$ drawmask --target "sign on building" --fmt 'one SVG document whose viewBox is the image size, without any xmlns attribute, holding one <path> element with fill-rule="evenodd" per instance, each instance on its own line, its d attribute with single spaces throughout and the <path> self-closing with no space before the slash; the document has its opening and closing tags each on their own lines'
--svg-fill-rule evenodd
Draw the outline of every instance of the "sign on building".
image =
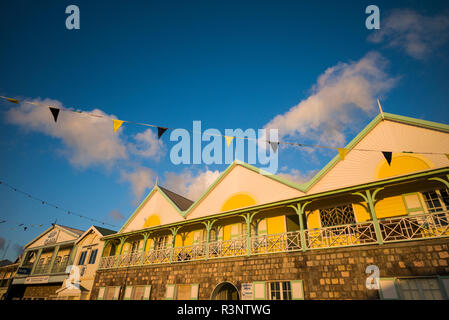
<svg viewBox="0 0 449 320">
<path fill-rule="evenodd" d="M 56 229 L 47 234 L 47 238 L 44 242 L 45 245 L 52 244 L 57 242 L 57 238 L 59 233 L 59 230 Z"/>
<path fill-rule="evenodd" d="M 41 276 L 37 277 L 27 277 L 25 280 L 25 284 L 39 284 L 48 283 L 49 279 L 49 276 Z"/>
<path fill-rule="evenodd" d="M 242 283 L 241 288 L 241 299 L 244 300 L 253 300 L 253 284 L 251 283 Z"/>
</svg>

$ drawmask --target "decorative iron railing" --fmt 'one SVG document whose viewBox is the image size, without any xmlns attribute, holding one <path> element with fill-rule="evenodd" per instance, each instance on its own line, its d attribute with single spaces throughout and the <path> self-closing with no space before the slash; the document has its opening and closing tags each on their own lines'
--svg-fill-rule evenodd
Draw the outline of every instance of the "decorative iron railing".
<svg viewBox="0 0 449 320">
<path fill-rule="evenodd" d="M 155 250 L 151 250 L 145 253 L 144 259 L 143 260 L 143 264 L 147 265 L 148 264 L 155 264 L 166 263 L 170 262 L 171 252 L 172 254 L 172 248 L 170 247 L 163 247 L 165 248 L 160 248 Z"/>
<path fill-rule="evenodd" d="M 315 249 L 337 247 L 361 245 L 375 243 L 379 242 L 376 237 L 374 222 L 370 221 L 361 223 L 351 224 L 340 226 L 334 226 L 317 229 L 309 229 L 305 230 L 306 248 L 309 249 Z"/>
<path fill-rule="evenodd" d="M 68 261 L 66 261 L 59 263 L 55 263 L 52 268 L 51 272 L 54 273 L 61 273 L 66 272 L 68 264 Z"/>
<path fill-rule="evenodd" d="M 118 267 L 131 266 L 133 266 L 140 265 L 142 258 L 143 253 L 141 251 L 137 251 L 137 252 L 126 253 L 119 256 L 118 259 Z"/>
<path fill-rule="evenodd" d="M 376 235 L 376 226 L 374 220 L 359 223 L 327 227 L 316 229 L 304 229 L 303 234 L 304 244 L 301 239 L 301 231 L 296 231 L 276 234 L 258 235 L 227 240 L 218 240 L 189 246 L 177 247 L 165 247 L 144 252 L 137 252 L 116 256 L 102 257 L 98 269 L 104 269 L 118 267 L 171 263 L 208 259 L 242 256 L 250 254 L 267 254 L 303 250 L 310 250 L 341 247 L 366 245 L 380 243 Z M 389 218 L 379 220 L 378 230 L 384 242 L 404 241 L 443 237 L 449 236 L 449 212 L 436 212 L 428 214 Z M 45 265 L 36 267 L 35 273 L 44 273 Z M 248 239 L 250 245 L 248 249 Z"/>
<path fill-rule="evenodd" d="M 115 256 L 104 256 L 106 257 L 102 257 L 99 263 L 99 268 L 101 269 L 105 269 L 114 267 L 116 260 L 117 257 Z"/>
<path fill-rule="evenodd" d="M 384 242 L 388 242 L 434 238 L 446 236 L 449 236 L 449 212 L 435 212 L 433 213 L 416 215 L 412 215 L 400 217 L 383 219 L 379 220 L 379 225 L 382 237 Z"/>
<path fill-rule="evenodd" d="M 202 244 L 194 245 L 179 247 L 175 247 L 173 250 L 173 255 L 172 262 L 180 262 L 192 260 L 198 260 L 205 259 L 206 257 L 206 245 L 207 244 L 203 243 Z"/>
<path fill-rule="evenodd" d="M 221 241 L 214 241 L 209 243 L 209 258 L 214 258 L 227 257 L 247 255 L 248 251 L 247 244 L 247 239 L 248 238 L 244 237 L 234 239 Z"/>
<path fill-rule="evenodd" d="M 38 264 L 35 268 L 33 274 L 44 274 L 49 273 L 50 269 L 50 263 L 47 263 L 43 264 Z"/>
<path fill-rule="evenodd" d="M 266 253 L 284 252 L 289 251 L 300 250 L 301 248 L 300 231 L 295 231 L 293 232 L 282 233 L 276 234 L 265 235 L 251 236 L 251 254 Z"/>
</svg>

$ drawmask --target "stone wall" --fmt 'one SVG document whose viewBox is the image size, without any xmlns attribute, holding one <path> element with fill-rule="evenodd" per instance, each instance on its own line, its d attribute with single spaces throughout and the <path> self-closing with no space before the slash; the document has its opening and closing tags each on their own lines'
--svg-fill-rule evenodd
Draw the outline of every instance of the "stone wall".
<svg viewBox="0 0 449 320">
<path fill-rule="evenodd" d="M 57 296 L 56 290 L 60 289 L 62 284 L 63 283 L 58 283 L 58 284 L 36 285 L 30 285 L 26 286 L 23 298 L 27 299 L 32 298 L 36 298 L 55 299 Z"/>
<path fill-rule="evenodd" d="M 365 271 L 368 265 L 375 265 L 379 267 L 381 277 L 449 275 L 449 239 L 437 239 L 389 244 L 317 250 L 311 251 L 273 254 L 244 257 L 216 259 L 211 260 L 105 270 L 97 271 L 91 299 L 96 299 L 99 287 L 109 286 L 142 285 L 152 284 L 150 299 L 164 299 L 167 284 L 199 284 L 199 299 L 210 299 L 214 288 L 219 284 L 226 281 L 235 285 L 240 292 L 242 283 L 257 281 L 284 280 L 303 279 L 305 299 L 379 299 L 379 294 L 377 290 L 367 290 L 365 283 L 368 276 Z"/>
</svg>

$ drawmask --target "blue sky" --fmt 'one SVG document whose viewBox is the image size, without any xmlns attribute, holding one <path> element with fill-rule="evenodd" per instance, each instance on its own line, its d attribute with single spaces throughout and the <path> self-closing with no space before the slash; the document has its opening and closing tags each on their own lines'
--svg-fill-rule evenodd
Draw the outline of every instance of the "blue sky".
<svg viewBox="0 0 449 320">
<path fill-rule="evenodd" d="M 384 111 L 449 124 L 447 103 L 449 96 L 449 57 L 448 52 L 449 6 L 443 1 L 160 1 L 4 1 L 0 5 L 0 95 L 29 100 L 44 99 L 68 108 L 99 112 L 122 119 L 171 127 L 191 129 L 193 120 L 201 120 L 204 129 L 279 127 L 283 140 L 344 146 L 378 113 L 374 98 L 381 97 Z M 126 124 L 116 133 L 104 129 L 110 127 L 61 114 L 57 127 L 47 115 L 2 101 L 0 105 L 0 179 L 36 196 L 69 209 L 120 227 L 153 184 L 157 176 L 161 184 L 194 199 L 227 165 L 173 165 L 169 158 L 169 132 L 159 141 L 144 127 Z M 31 240 L 57 219 L 57 223 L 83 229 L 92 225 L 90 221 L 70 216 L 1 187 L 0 194 L 1 208 L 0 223 L 0 258 L 10 240 L 6 258 L 15 259 L 18 248 Z M 336 152 L 282 148 L 279 152 L 279 173 L 298 182 L 308 179 L 334 156 Z M 365 8 L 371 4 L 379 5 L 381 30 L 367 30 Z M 80 7 L 80 30 L 67 30 L 65 8 L 72 3 Z M 353 86 L 350 96 L 341 97 L 341 92 Z M 19 223 L 43 227 L 18 228 Z M 105 154 L 98 148 L 108 143 Z"/>
</svg>

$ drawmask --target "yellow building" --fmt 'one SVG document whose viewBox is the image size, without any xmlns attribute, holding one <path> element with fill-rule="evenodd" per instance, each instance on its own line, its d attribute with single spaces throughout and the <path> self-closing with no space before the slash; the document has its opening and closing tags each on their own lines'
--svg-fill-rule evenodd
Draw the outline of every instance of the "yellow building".
<svg viewBox="0 0 449 320">
<path fill-rule="evenodd" d="M 105 245 L 91 299 L 330 299 L 417 298 L 446 299 L 449 293 L 448 243 L 449 231 L 449 125 L 389 114 L 378 116 L 345 147 L 348 151 L 344 159 L 337 155 L 307 183 L 299 184 L 266 173 L 246 163 L 234 161 L 198 200 L 191 201 L 158 185 L 154 188 L 116 234 L 103 237 Z M 367 268 L 372 265 L 380 270 L 375 289 L 366 285 Z M 388 163 L 381 151 L 392 151 L 392 162 Z"/>
</svg>

